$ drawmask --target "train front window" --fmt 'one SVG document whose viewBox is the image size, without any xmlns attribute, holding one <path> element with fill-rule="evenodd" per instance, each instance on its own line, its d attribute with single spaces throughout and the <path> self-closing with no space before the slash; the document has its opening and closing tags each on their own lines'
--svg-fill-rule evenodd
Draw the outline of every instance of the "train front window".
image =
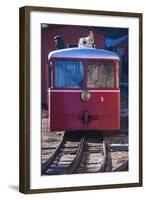
<svg viewBox="0 0 146 200">
<path fill-rule="evenodd" d="M 113 88 L 114 86 L 114 64 L 113 62 L 105 61 L 99 61 L 95 62 L 88 62 L 87 65 L 88 68 L 87 73 L 88 74 L 87 81 L 87 87 L 92 88 Z"/>
<path fill-rule="evenodd" d="M 79 61 L 55 61 L 55 87 L 62 88 L 79 88 L 83 87 L 84 81 L 84 69 L 83 62 Z"/>
</svg>

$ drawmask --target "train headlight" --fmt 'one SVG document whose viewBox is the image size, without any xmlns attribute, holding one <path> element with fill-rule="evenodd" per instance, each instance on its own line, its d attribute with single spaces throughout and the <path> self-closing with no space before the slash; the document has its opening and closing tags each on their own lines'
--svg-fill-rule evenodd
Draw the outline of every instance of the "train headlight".
<svg viewBox="0 0 146 200">
<path fill-rule="evenodd" d="M 91 98 L 91 93 L 90 93 L 87 91 L 82 91 L 81 95 L 81 99 L 84 101 L 89 101 Z"/>
</svg>

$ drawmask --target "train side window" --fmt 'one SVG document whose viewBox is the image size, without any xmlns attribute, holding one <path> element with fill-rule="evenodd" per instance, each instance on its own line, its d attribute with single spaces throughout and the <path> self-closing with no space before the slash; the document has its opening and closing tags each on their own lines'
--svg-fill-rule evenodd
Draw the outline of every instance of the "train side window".
<svg viewBox="0 0 146 200">
<path fill-rule="evenodd" d="M 53 87 L 53 64 L 51 60 L 49 63 L 49 87 Z"/>
<path fill-rule="evenodd" d="M 55 87 L 60 88 L 79 88 L 83 87 L 84 81 L 84 67 L 82 62 L 80 61 L 55 61 Z"/>
<path fill-rule="evenodd" d="M 113 62 L 103 61 L 98 61 L 96 62 L 91 62 L 87 63 L 88 69 L 87 86 L 87 87 L 92 88 L 114 88 L 114 64 Z"/>
</svg>

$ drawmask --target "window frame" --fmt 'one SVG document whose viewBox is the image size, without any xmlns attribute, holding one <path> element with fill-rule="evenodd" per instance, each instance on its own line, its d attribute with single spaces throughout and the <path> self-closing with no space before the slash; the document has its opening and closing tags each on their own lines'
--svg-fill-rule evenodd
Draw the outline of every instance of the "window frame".
<svg viewBox="0 0 146 200">
<path fill-rule="evenodd" d="M 71 58 L 54 58 L 50 60 L 53 62 L 53 88 L 59 90 L 80 90 L 85 89 L 85 64 L 83 59 L 73 58 L 69 59 Z M 75 87 L 56 87 L 55 82 L 56 78 L 55 71 L 55 61 L 81 61 L 83 64 L 83 69 L 84 73 L 83 71 L 84 76 L 83 83 L 83 87 L 73 88 Z"/>
<path fill-rule="evenodd" d="M 49 60 L 53 63 L 52 67 L 53 77 L 52 75 L 53 80 L 52 82 L 53 84 L 51 88 L 59 90 L 111 90 L 109 89 L 115 90 L 120 88 L 116 86 L 119 86 L 120 84 L 121 83 L 117 83 L 117 79 L 116 74 L 117 73 L 118 73 L 119 81 L 120 81 L 119 72 L 119 60 L 117 59 L 102 59 L 104 58 L 100 59 L 99 58 L 97 59 L 89 58 L 85 59 L 81 58 L 61 58 L 55 57 L 57 58 L 53 58 Z M 55 74 L 55 61 L 79 61 L 83 62 L 84 70 L 84 76 L 83 87 L 78 88 L 68 87 L 70 88 L 60 87 L 56 87 L 55 82 L 56 77 Z M 87 63 L 90 62 L 95 62 L 100 61 L 98 62 L 106 61 L 104 60 L 111 62 L 113 62 L 114 66 L 114 87 L 102 87 L 96 88 L 98 87 L 92 87 L 94 88 L 87 87 L 88 70 L 88 66 Z M 117 67 L 118 68 L 118 72 L 117 71 Z"/>
<path fill-rule="evenodd" d="M 107 89 L 105 90 L 110 89 L 114 89 L 118 88 L 117 85 L 118 85 L 117 83 L 117 79 L 116 75 L 117 71 L 117 60 L 111 59 L 87 59 L 86 62 L 86 85 L 87 87 L 85 87 L 89 90 L 95 89 L 93 90 L 97 89 L 95 90 L 100 89 L 102 90 Z M 114 76 L 114 80 L 113 87 L 88 87 L 88 64 L 90 62 L 94 62 L 92 63 L 97 62 L 99 61 L 100 62 L 104 62 L 104 61 L 108 62 L 112 62 L 113 64 L 113 71 L 114 75 L 112 76 Z"/>
</svg>

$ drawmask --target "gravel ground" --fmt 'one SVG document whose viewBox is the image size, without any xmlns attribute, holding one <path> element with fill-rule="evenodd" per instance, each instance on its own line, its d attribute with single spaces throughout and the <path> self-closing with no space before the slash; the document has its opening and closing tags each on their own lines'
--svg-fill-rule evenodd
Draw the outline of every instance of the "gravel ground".
<svg viewBox="0 0 146 200">
<path fill-rule="evenodd" d="M 41 162 L 43 163 L 47 161 L 51 156 L 56 147 L 62 139 L 62 138 L 64 134 L 64 132 L 49 132 L 48 129 L 48 118 L 43 118 L 42 119 L 42 127 L 41 144 L 41 149 L 42 147 L 41 155 L 41 159 L 42 157 Z M 43 117 L 46 113 L 45 114 L 43 113 L 44 114 Z"/>
<path fill-rule="evenodd" d="M 124 161 L 128 159 L 128 152 L 123 151 L 119 152 L 121 151 L 117 152 L 111 152 L 111 156 L 110 154 L 112 162 L 112 168 L 115 168 L 121 165 Z"/>
</svg>

